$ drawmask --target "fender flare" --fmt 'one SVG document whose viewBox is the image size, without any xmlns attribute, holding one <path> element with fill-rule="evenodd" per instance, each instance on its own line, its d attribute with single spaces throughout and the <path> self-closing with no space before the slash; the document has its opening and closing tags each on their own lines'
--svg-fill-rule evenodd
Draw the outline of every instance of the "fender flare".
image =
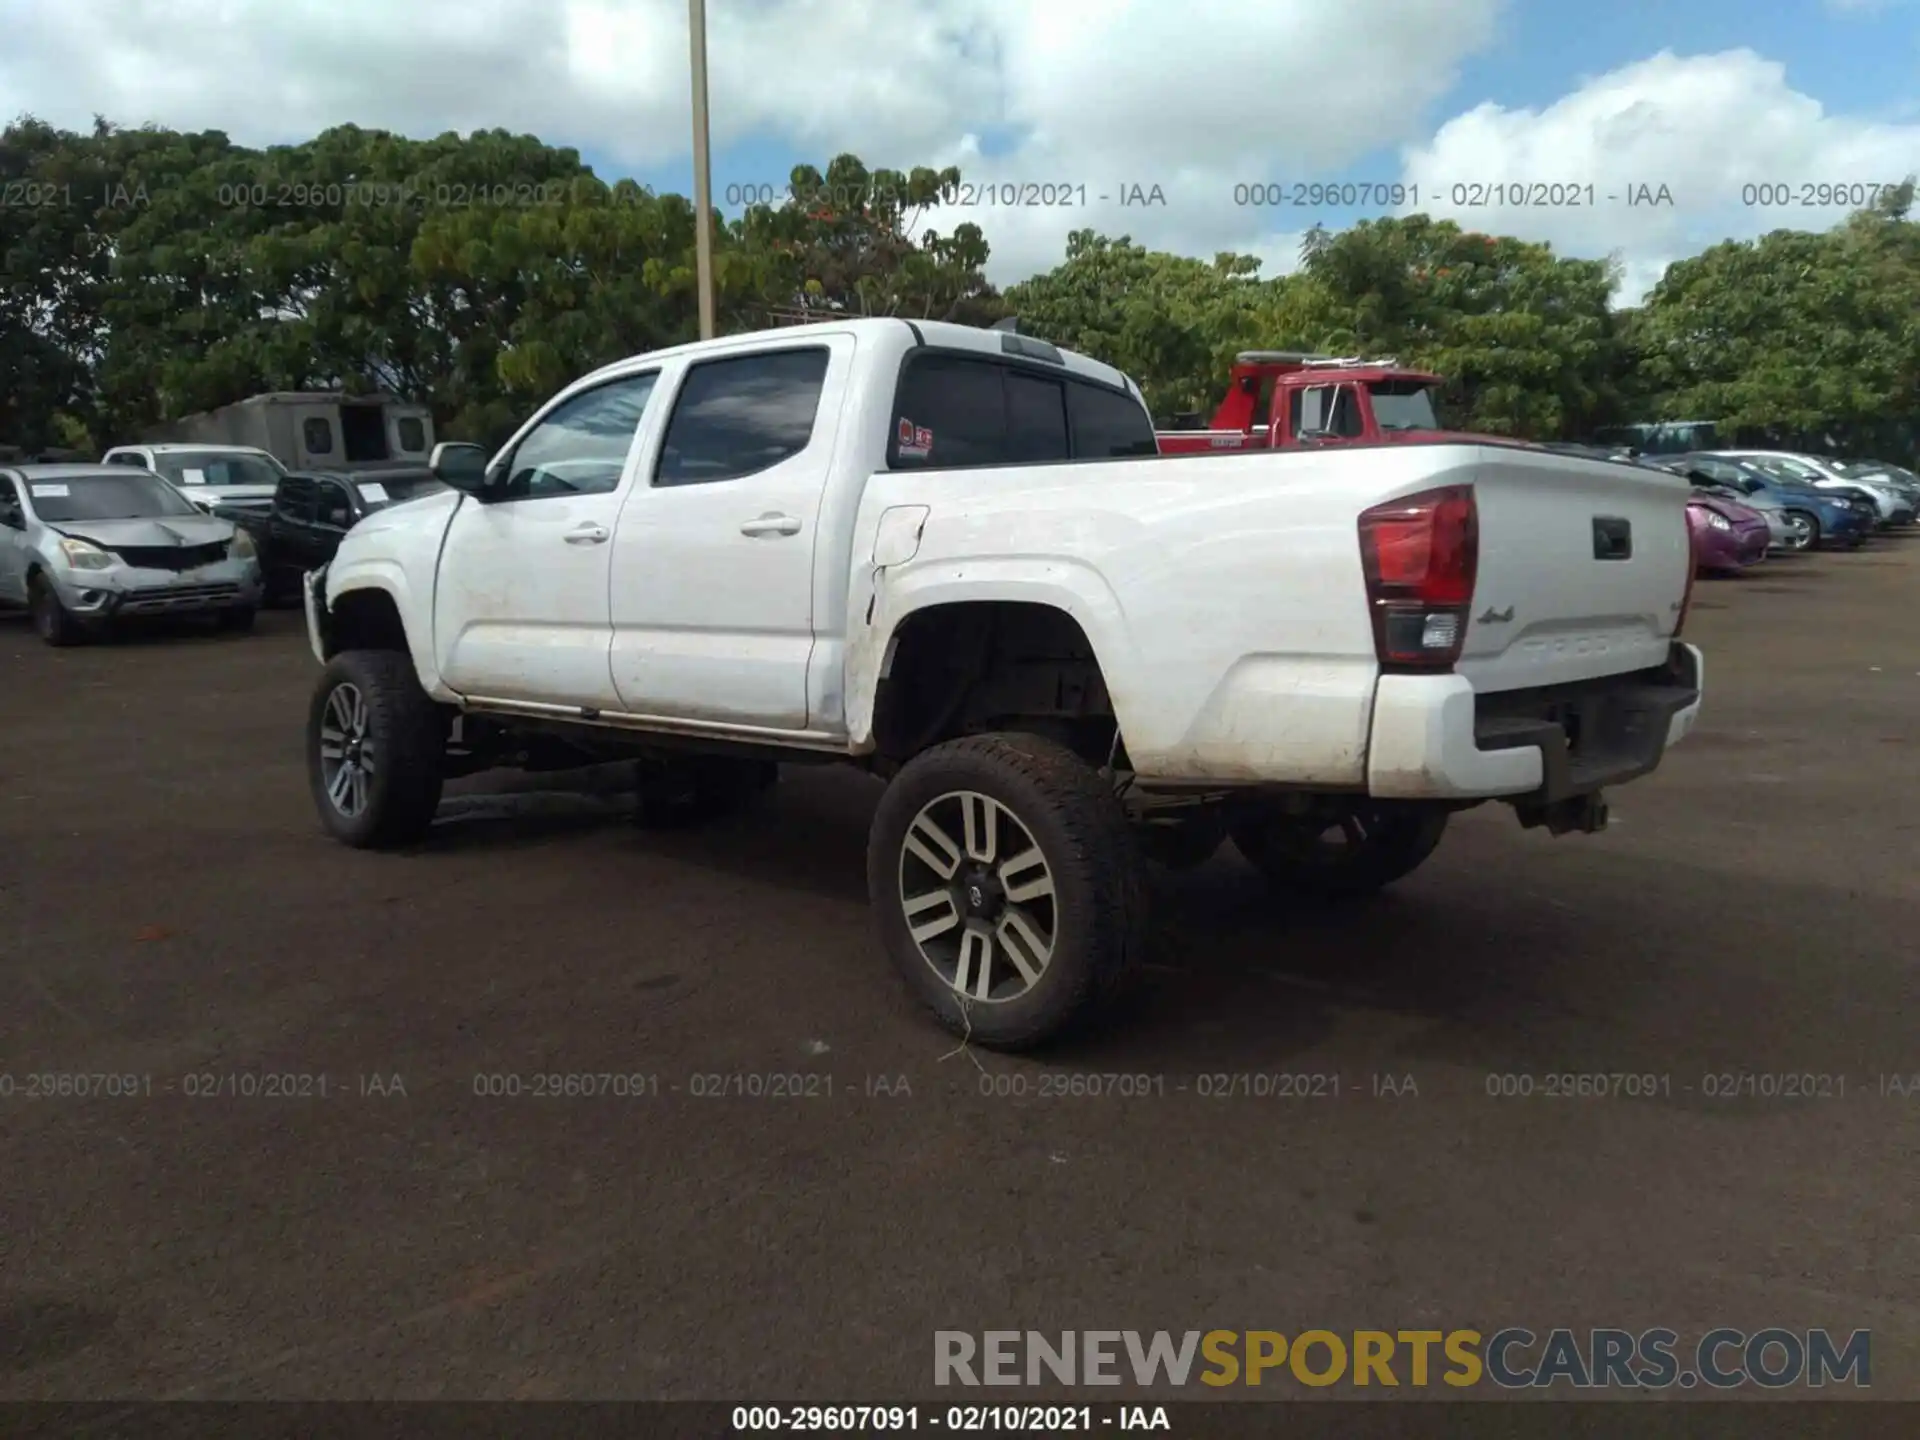
<svg viewBox="0 0 1920 1440">
<path fill-rule="evenodd" d="M 442 683 L 433 649 L 430 623 L 424 627 L 418 622 L 422 611 L 404 569 L 395 561 L 381 559 L 356 562 L 345 572 L 329 569 L 323 598 L 330 615 L 350 596 L 371 593 L 384 594 L 395 608 L 407 641 L 407 648 L 422 688 L 437 700 L 452 698 Z"/>
<path fill-rule="evenodd" d="M 881 677 L 889 665 L 900 633 L 910 619 L 929 610 L 957 604 L 1005 602 L 1038 605 L 1061 612 L 1074 621 L 1086 637 L 1099 666 L 1123 734 L 1131 706 L 1119 678 L 1131 672 L 1132 645 L 1118 600 L 1104 578 L 1089 565 L 1052 559 L 1036 572 L 1030 561 L 953 561 L 880 570 L 874 573 L 871 619 L 856 630 L 847 651 L 847 721 L 852 748 L 862 752 L 872 749 L 874 714 Z"/>
</svg>

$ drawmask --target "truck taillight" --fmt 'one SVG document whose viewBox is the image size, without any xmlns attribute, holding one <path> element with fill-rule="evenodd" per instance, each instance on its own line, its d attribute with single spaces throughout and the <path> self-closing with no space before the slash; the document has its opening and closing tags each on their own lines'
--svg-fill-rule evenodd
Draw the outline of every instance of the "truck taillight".
<svg viewBox="0 0 1920 1440">
<path fill-rule="evenodd" d="M 1454 486 L 1419 493 L 1372 507 L 1359 516 L 1359 538 L 1378 661 L 1384 666 L 1445 669 L 1457 662 L 1464 640 L 1477 574 L 1478 550 L 1477 508 L 1472 486 Z"/>
</svg>

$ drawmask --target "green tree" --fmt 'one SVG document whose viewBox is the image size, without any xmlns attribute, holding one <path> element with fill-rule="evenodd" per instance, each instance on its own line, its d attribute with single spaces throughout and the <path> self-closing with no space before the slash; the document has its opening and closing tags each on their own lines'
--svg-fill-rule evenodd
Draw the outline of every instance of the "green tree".
<svg viewBox="0 0 1920 1440">
<path fill-rule="evenodd" d="M 741 245 L 767 260 L 758 274 L 766 289 L 762 315 L 748 324 L 766 324 L 768 319 L 889 315 L 967 323 L 990 323 L 1002 313 L 997 294 L 982 274 L 990 249 L 978 225 L 963 222 L 947 236 L 925 224 L 960 179 L 959 169 L 870 170 L 855 156 L 843 153 L 830 163 L 824 175 L 814 166 L 800 165 L 791 172 L 788 196 L 779 206 L 751 206 L 734 232 Z"/>
<path fill-rule="evenodd" d="M 1338 349 L 1393 357 L 1446 376 L 1445 402 L 1453 423 L 1476 430 L 1537 438 L 1577 435 L 1618 413 L 1622 344 L 1608 301 L 1618 276 L 1617 263 L 1557 257 L 1548 245 L 1463 231 L 1456 223 L 1415 215 L 1361 222 L 1345 232 L 1312 231 L 1304 247 L 1304 274 L 1321 292 L 1314 306 Z"/>
<path fill-rule="evenodd" d="M 1670 267 L 1640 316 L 1633 338 L 1659 418 L 1712 418 L 1729 430 L 1770 427 L 1803 432 L 1875 423 L 1889 416 L 1911 417 L 1920 411 L 1920 225 L 1905 218 L 1912 197 L 1910 184 L 1826 234 L 1781 230 L 1748 242 L 1726 242 Z"/>
<path fill-rule="evenodd" d="M 1259 261 L 1254 257 L 1223 253 L 1210 262 L 1146 250 L 1126 236 L 1110 239 L 1082 229 L 1068 236 L 1066 260 L 1053 270 L 1007 289 L 1006 302 L 1024 330 L 1111 363 L 1135 378 L 1156 415 L 1212 408 L 1223 392 L 1227 370 L 1236 351 L 1270 343 L 1264 323 L 1278 300 L 1279 284 L 1258 279 Z"/>
</svg>

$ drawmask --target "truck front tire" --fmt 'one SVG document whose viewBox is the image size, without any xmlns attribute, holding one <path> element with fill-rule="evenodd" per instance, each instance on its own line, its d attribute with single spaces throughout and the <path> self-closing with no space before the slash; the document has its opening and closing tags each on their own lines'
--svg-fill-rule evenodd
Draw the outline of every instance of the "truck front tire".
<svg viewBox="0 0 1920 1440">
<path fill-rule="evenodd" d="M 1245 811 L 1232 822 L 1231 833 L 1237 849 L 1277 890 L 1344 897 L 1370 894 L 1406 876 L 1429 858 L 1442 839 L 1450 814 L 1443 808 L 1362 801 L 1339 816 L 1296 816 L 1265 805 Z"/>
<path fill-rule="evenodd" d="M 1027 1049 L 1082 1026 L 1116 993 L 1146 946 L 1146 876 L 1136 840 L 1109 780 L 1065 747 L 1030 734 L 1006 733 L 961 738 L 929 749 L 908 762 L 894 778 L 875 812 L 868 852 L 868 885 L 882 944 L 915 998 L 953 1033 L 989 1049 Z"/>
<path fill-rule="evenodd" d="M 324 827 L 339 841 L 356 848 L 389 848 L 413 842 L 425 834 L 435 815 L 441 795 L 448 728 L 445 715 L 422 690 L 408 655 L 395 651 L 349 650 L 334 656 L 325 669 L 310 706 L 307 741 L 310 788 Z"/>
</svg>

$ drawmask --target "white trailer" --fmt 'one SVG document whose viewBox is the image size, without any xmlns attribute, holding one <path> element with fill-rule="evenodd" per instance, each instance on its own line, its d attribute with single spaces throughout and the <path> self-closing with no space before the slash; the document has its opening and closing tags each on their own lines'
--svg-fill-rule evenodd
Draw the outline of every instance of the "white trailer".
<svg viewBox="0 0 1920 1440">
<path fill-rule="evenodd" d="M 406 464 L 425 464 L 436 440 L 430 410 L 389 395 L 350 396 L 330 391 L 270 392 L 184 418 L 143 437 L 150 442 L 251 446 L 266 451 L 292 470 L 315 469 L 341 471 Z"/>
</svg>

